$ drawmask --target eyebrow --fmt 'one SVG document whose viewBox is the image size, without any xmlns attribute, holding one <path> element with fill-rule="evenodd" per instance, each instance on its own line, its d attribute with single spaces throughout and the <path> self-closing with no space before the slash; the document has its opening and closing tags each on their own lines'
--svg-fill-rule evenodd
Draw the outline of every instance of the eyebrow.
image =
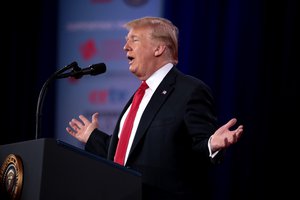
<svg viewBox="0 0 300 200">
<path fill-rule="evenodd" d="M 130 38 L 130 39 L 139 38 L 139 36 L 135 35 L 133 35 L 129 36 L 131 37 L 125 36 L 125 40 L 128 40 Z"/>
</svg>

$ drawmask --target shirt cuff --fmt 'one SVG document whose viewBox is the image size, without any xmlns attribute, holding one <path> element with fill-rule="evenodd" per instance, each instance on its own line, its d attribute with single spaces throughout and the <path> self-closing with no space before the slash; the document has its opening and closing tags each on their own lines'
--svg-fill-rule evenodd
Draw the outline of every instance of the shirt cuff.
<svg viewBox="0 0 300 200">
<path fill-rule="evenodd" d="M 211 145 L 210 144 L 212 136 L 211 136 L 208 141 L 209 157 L 213 158 L 217 155 L 219 151 L 215 151 L 213 154 L 211 150 Z"/>
</svg>

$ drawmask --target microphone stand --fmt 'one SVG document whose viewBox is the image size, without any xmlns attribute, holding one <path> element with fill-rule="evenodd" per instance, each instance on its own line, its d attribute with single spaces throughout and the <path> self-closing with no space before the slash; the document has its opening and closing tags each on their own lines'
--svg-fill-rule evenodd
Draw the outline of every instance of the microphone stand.
<svg viewBox="0 0 300 200">
<path fill-rule="evenodd" d="M 57 71 L 52 75 L 48 78 L 48 79 L 43 85 L 40 91 L 38 98 L 36 112 L 36 130 L 35 139 L 39 139 L 40 137 L 41 126 L 42 112 L 41 113 L 44 100 L 45 95 L 48 88 L 48 85 L 61 74 L 66 71 L 72 68 L 74 69 L 78 69 L 79 68 L 77 62 L 74 61 L 68 65 Z"/>
</svg>

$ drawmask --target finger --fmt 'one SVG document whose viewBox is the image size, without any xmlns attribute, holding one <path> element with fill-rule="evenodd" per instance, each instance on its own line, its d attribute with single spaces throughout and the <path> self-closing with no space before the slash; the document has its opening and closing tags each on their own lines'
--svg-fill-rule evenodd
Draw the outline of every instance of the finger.
<svg viewBox="0 0 300 200">
<path fill-rule="evenodd" d="M 76 133 L 71 129 L 68 127 L 66 127 L 66 131 L 71 135 L 74 137 L 75 137 Z"/>
<path fill-rule="evenodd" d="M 237 142 L 240 138 L 243 132 L 243 127 L 241 124 L 236 130 L 232 131 L 235 139 L 235 142 Z"/>
<path fill-rule="evenodd" d="M 94 113 L 92 116 L 92 123 L 97 123 L 98 121 L 99 113 Z"/>
<path fill-rule="evenodd" d="M 243 125 L 240 125 L 238 128 L 238 130 L 242 132 L 243 130 Z"/>
<path fill-rule="evenodd" d="M 69 122 L 70 127 L 74 130 L 71 130 L 76 132 L 80 130 L 80 125 L 82 128 L 82 122 L 81 124 L 78 120 L 72 119 L 73 120 Z"/>
<path fill-rule="evenodd" d="M 73 128 L 76 130 L 76 128 L 80 128 L 85 125 L 80 121 L 76 119 L 72 119 L 71 121 L 72 127 Z"/>
<path fill-rule="evenodd" d="M 84 124 L 85 125 L 90 123 L 90 122 L 85 116 L 81 115 L 79 115 L 79 117 L 82 121 Z"/>
<path fill-rule="evenodd" d="M 236 136 L 237 134 L 239 138 L 242 134 L 243 132 L 243 125 L 241 125 L 237 128 L 236 132 Z"/>
<path fill-rule="evenodd" d="M 234 131 L 237 133 L 242 133 L 243 131 L 243 126 L 241 125 Z"/>
</svg>

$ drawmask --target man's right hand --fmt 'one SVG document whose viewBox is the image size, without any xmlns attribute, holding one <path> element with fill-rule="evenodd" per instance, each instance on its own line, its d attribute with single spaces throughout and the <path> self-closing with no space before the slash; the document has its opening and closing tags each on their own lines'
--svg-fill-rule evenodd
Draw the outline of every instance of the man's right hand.
<svg viewBox="0 0 300 200">
<path fill-rule="evenodd" d="M 98 120 L 99 113 L 98 115 L 98 113 L 94 113 L 92 116 L 92 121 L 88 120 L 85 116 L 81 115 L 79 115 L 79 119 L 77 119 L 73 118 L 69 123 L 69 126 L 71 127 L 67 127 L 66 130 L 69 134 L 81 142 L 86 143 L 88 140 L 91 134 L 96 127 L 97 129 L 99 125 Z"/>
</svg>

